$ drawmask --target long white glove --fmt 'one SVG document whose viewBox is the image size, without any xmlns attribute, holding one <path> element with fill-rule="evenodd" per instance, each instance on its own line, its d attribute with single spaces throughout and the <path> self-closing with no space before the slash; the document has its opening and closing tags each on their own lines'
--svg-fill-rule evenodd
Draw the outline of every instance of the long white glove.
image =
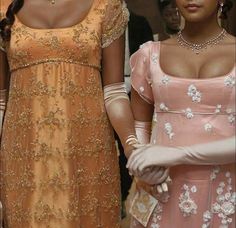
<svg viewBox="0 0 236 228">
<path fill-rule="evenodd" d="M 168 187 L 166 183 L 163 182 L 165 182 L 169 175 L 169 170 L 164 168 L 165 167 L 154 166 L 149 169 L 145 170 L 145 172 L 140 173 L 137 177 L 138 180 L 146 183 L 150 185 L 157 185 L 162 184 L 159 186 L 157 186 L 157 190 L 159 193 L 166 192 L 168 191 Z M 138 121 L 136 119 L 134 123 L 136 135 L 139 143 L 143 144 L 149 144 L 150 142 L 151 130 L 152 124 L 153 123 L 149 122 Z"/>
<path fill-rule="evenodd" d="M 201 144 L 197 144 L 192 146 L 180 147 L 172 148 L 174 147 L 167 147 L 155 145 L 148 145 L 137 149 L 130 157 L 128 161 L 127 166 L 132 174 L 135 175 L 145 170 L 146 168 L 154 166 L 162 166 L 167 167 L 184 164 L 193 165 L 217 165 L 230 164 L 236 161 L 235 157 L 236 143 L 235 137 L 231 137 L 226 139 L 207 143 Z"/>
<path fill-rule="evenodd" d="M 106 110 L 109 118 L 112 125 L 119 137 L 125 152 L 125 153 L 128 158 L 130 154 L 133 150 L 134 149 L 133 144 L 137 144 L 137 139 L 135 133 L 134 124 L 134 120 L 131 108 L 130 107 L 129 97 L 128 97 L 124 83 L 116 83 L 105 86 L 104 87 L 104 97 Z"/>
<path fill-rule="evenodd" d="M 151 129 L 152 124 L 151 122 L 147 122 L 139 121 L 135 120 L 134 123 L 135 130 L 138 141 L 141 144 L 148 144 L 150 143 Z"/>
</svg>

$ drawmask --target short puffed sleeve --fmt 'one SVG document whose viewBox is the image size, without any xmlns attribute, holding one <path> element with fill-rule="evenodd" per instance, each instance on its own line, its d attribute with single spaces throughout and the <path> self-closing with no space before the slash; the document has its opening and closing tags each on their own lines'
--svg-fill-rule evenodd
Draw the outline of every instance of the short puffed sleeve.
<svg viewBox="0 0 236 228">
<path fill-rule="evenodd" d="M 150 42 L 148 42 L 141 46 L 139 50 L 132 55 L 130 60 L 131 72 L 131 84 L 133 88 L 137 91 L 141 98 L 143 99 L 150 104 L 154 103 L 153 93 L 151 85 L 152 82 L 150 72 Z"/>
<path fill-rule="evenodd" d="M 102 48 L 108 47 L 112 42 L 120 37 L 124 32 L 126 28 L 129 18 L 129 14 L 128 10 L 121 0 L 108 0 L 107 2 L 104 19 L 103 18 L 102 31 Z"/>
</svg>

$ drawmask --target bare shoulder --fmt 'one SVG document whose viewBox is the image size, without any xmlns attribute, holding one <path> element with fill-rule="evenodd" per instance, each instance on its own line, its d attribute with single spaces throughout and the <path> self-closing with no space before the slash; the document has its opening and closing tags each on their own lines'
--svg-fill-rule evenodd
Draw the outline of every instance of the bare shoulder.
<svg viewBox="0 0 236 228">
<path fill-rule="evenodd" d="M 231 45 L 235 46 L 236 44 L 236 37 L 228 33 L 227 34 L 225 41 L 226 42 L 222 42 L 226 45 Z"/>
<path fill-rule="evenodd" d="M 231 55 L 235 60 L 236 44 L 236 37 L 227 33 L 227 34 L 224 40 L 217 45 L 220 47 L 220 53 L 226 53 L 227 55 Z M 216 50 L 217 52 L 217 49 Z"/>
<path fill-rule="evenodd" d="M 236 37 L 228 33 L 226 33 L 226 42 L 229 43 L 234 44 L 235 46 L 236 42 Z"/>
<path fill-rule="evenodd" d="M 163 41 L 161 41 L 161 44 L 165 46 L 172 46 L 177 44 L 177 36 L 174 36 L 170 38 Z"/>
</svg>

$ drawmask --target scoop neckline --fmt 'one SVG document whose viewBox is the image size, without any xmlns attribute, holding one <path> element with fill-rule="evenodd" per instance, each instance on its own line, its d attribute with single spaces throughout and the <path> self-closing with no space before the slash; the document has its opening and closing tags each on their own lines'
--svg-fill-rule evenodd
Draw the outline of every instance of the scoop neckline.
<svg viewBox="0 0 236 228">
<path fill-rule="evenodd" d="M 230 71 L 226 74 L 217 76 L 218 77 L 206 78 L 183 78 L 169 74 L 165 73 L 166 72 L 162 69 L 160 61 L 161 57 L 161 43 L 162 42 L 158 41 L 159 48 L 158 46 L 159 53 L 157 54 L 159 54 L 158 63 L 160 71 L 165 75 L 176 80 L 191 81 L 204 81 L 215 80 L 219 80 L 226 77 L 227 76 L 231 74 L 234 70 L 236 66 L 236 63 L 234 63 L 234 65 Z"/>
<path fill-rule="evenodd" d="M 18 23 L 19 23 L 28 29 L 35 31 L 35 30 L 38 31 L 63 31 L 67 30 L 72 29 L 75 27 L 76 27 L 81 24 L 89 17 L 93 10 L 95 5 L 95 1 L 97 0 L 93 0 L 93 1 L 87 13 L 83 19 L 76 23 L 70 26 L 54 28 L 34 28 L 27 25 L 20 20 L 17 14 L 15 14 L 15 17 Z"/>
</svg>

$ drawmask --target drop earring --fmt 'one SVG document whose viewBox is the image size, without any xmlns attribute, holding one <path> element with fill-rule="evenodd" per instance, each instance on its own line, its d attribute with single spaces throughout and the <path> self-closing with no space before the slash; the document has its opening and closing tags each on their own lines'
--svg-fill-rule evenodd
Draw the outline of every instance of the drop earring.
<svg viewBox="0 0 236 228">
<path fill-rule="evenodd" d="M 179 10 L 176 6 L 175 10 L 176 8 L 176 16 L 179 17 Z"/>
<path fill-rule="evenodd" d="M 224 4 L 222 1 L 220 4 L 220 13 L 224 12 L 223 11 L 223 8 Z"/>
</svg>

